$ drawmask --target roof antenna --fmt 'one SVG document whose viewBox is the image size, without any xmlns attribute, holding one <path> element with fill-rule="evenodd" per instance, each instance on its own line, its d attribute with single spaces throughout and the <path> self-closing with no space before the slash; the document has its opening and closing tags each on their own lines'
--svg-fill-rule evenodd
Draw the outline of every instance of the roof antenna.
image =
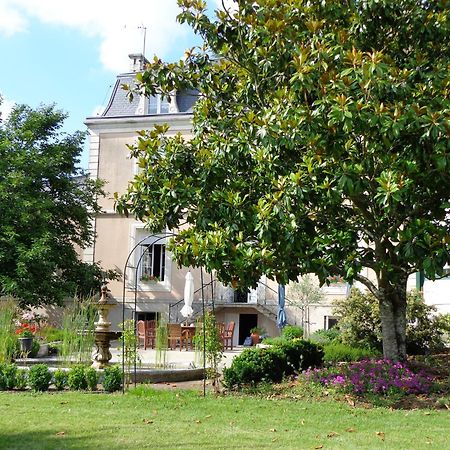
<svg viewBox="0 0 450 450">
<path fill-rule="evenodd" d="M 146 39 L 146 35 L 147 27 L 144 26 L 144 24 L 140 25 L 142 26 L 138 26 L 138 29 L 142 29 L 144 30 L 143 41 L 143 49 L 142 53 L 144 57 L 142 63 L 144 66 L 145 59 L 145 55 Z M 141 67 L 141 71 L 143 68 L 144 67 Z"/>
</svg>

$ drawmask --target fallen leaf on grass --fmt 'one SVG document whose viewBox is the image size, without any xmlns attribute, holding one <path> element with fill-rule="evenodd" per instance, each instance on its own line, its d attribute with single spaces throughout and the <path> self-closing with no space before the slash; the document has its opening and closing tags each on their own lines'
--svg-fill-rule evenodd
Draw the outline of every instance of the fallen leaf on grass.
<svg viewBox="0 0 450 450">
<path fill-rule="evenodd" d="M 206 415 L 205 418 L 209 418 L 213 416 L 209 414 L 210 415 Z"/>
<path fill-rule="evenodd" d="M 383 441 L 385 440 L 385 433 L 383 432 L 376 432 L 375 434 Z"/>
<path fill-rule="evenodd" d="M 305 423 L 303 419 L 300 421 L 301 425 L 305 425 Z"/>
<path fill-rule="evenodd" d="M 349 405 L 353 407 L 355 406 L 355 401 L 348 395 L 346 395 L 345 398 Z"/>
<path fill-rule="evenodd" d="M 268 431 L 272 432 L 274 432 L 278 431 L 274 428 L 273 428 Z"/>
<path fill-rule="evenodd" d="M 319 450 L 323 448 L 323 445 L 318 445 L 320 446 L 316 446 L 315 449 L 315 450 Z"/>
<path fill-rule="evenodd" d="M 424 415 L 428 415 L 427 416 L 431 415 L 431 412 L 425 412 Z"/>
<path fill-rule="evenodd" d="M 60 403 L 61 405 L 68 404 L 68 401 L 61 401 Z"/>
<path fill-rule="evenodd" d="M 59 436 L 64 436 L 65 434 L 65 432 L 63 431 L 59 431 L 61 432 L 57 432 L 56 435 Z"/>
<path fill-rule="evenodd" d="M 153 420 L 145 419 L 143 419 L 143 422 L 146 424 L 152 424 L 153 422 Z"/>
<path fill-rule="evenodd" d="M 357 431 L 353 428 L 349 428 L 345 430 L 347 431 L 345 432 L 349 432 L 349 433 Z"/>
<path fill-rule="evenodd" d="M 202 422 L 199 420 L 194 421 L 198 424 L 199 424 Z"/>
<path fill-rule="evenodd" d="M 339 434 L 335 432 L 331 432 L 327 434 L 327 436 L 328 438 L 332 438 L 338 436 L 339 436 Z"/>
</svg>

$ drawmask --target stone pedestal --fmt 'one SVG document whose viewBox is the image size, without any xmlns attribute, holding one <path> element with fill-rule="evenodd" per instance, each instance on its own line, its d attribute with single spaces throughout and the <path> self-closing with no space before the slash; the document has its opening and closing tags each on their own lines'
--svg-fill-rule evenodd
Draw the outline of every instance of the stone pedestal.
<svg viewBox="0 0 450 450">
<path fill-rule="evenodd" d="M 110 344 L 111 340 L 116 340 L 120 336 L 120 332 L 116 332 L 110 331 L 111 322 L 108 321 L 109 311 L 116 306 L 116 302 L 110 299 L 106 284 L 102 288 L 102 292 L 101 297 L 96 306 L 99 312 L 99 319 L 97 323 L 94 332 L 96 350 L 94 351 L 92 368 L 100 369 L 109 365 L 109 362 L 112 357 L 110 350 Z"/>
</svg>

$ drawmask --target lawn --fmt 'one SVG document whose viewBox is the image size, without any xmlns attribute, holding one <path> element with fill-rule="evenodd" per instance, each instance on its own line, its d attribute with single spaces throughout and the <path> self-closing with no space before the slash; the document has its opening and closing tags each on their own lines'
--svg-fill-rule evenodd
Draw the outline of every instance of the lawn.
<svg viewBox="0 0 450 450">
<path fill-rule="evenodd" d="M 0 448 L 15 449 L 91 448 L 126 449 L 131 448 L 182 449 L 261 449 L 265 448 L 314 449 L 408 449 L 414 448 L 441 449 L 448 448 L 448 430 L 449 412 L 428 410 L 403 411 L 379 408 L 367 409 L 354 408 L 346 404 L 329 401 L 313 402 L 240 396 L 213 397 L 212 393 L 203 399 L 197 391 L 173 391 L 139 388 L 126 394 L 52 393 L 37 394 L 0 392 Z"/>
</svg>

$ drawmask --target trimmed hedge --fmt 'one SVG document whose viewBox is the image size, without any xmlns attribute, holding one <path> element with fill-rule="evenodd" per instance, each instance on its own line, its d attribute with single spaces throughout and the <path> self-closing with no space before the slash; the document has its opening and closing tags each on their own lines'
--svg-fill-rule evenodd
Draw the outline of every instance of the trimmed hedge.
<svg viewBox="0 0 450 450">
<path fill-rule="evenodd" d="M 31 388 L 35 391 L 44 391 L 48 390 L 50 382 L 52 378 L 52 375 L 47 365 L 43 364 L 38 364 L 31 367 L 28 374 L 28 382 Z"/>
<path fill-rule="evenodd" d="M 332 343 L 324 346 L 324 362 L 330 363 L 347 362 L 353 362 L 374 357 L 377 356 L 381 356 L 379 351 L 366 348 L 354 347 L 349 345 L 338 343 Z"/>
<path fill-rule="evenodd" d="M 230 368 L 225 368 L 223 374 L 223 382 L 225 386 L 229 388 L 240 387 L 243 385 L 253 385 L 263 382 L 280 382 L 284 377 L 308 368 L 321 365 L 323 357 L 323 351 L 320 346 L 301 339 L 294 339 L 290 341 L 283 340 L 273 346 L 265 348 L 250 348 L 245 350 L 238 356 L 234 358 Z"/>
</svg>

